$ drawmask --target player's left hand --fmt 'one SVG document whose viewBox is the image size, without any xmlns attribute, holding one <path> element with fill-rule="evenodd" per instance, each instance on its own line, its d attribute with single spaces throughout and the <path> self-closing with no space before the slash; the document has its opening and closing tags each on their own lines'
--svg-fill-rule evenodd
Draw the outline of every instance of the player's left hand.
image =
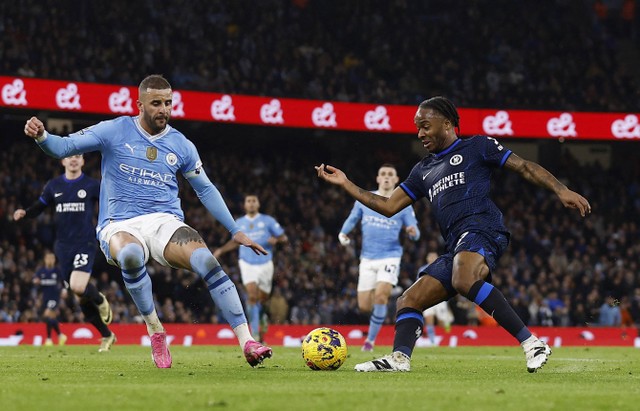
<svg viewBox="0 0 640 411">
<path fill-rule="evenodd" d="M 408 226 L 405 230 L 406 234 L 410 237 L 409 238 L 413 240 L 414 239 L 417 237 L 417 231 L 416 227 L 412 226 Z"/>
<path fill-rule="evenodd" d="M 258 255 L 262 254 L 263 255 L 267 255 L 268 253 L 262 246 L 258 244 L 253 241 L 244 233 L 240 231 L 233 236 L 233 240 L 239 244 L 250 248 Z"/>
<path fill-rule="evenodd" d="M 558 195 L 561 201 L 565 207 L 570 208 L 574 208 L 578 209 L 582 217 L 584 217 L 591 213 L 591 207 L 587 199 L 575 192 L 570 190 L 568 188 L 561 191 Z"/>
<path fill-rule="evenodd" d="M 337 168 L 329 165 L 322 164 L 315 167 L 318 177 L 330 183 L 337 185 L 344 185 L 348 180 L 344 172 Z"/>
</svg>

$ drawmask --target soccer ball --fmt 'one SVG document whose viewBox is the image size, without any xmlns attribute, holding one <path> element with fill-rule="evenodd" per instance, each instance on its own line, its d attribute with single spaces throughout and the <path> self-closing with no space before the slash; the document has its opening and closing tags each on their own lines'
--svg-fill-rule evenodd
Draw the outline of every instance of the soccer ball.
<svg viewBox="0 0 640 411">
<path fill-rule="evenodd" d="M 302 341 L 302 356 L 307 366 L 314 370 L 337 370 L 345 362 L 347 354 L 347 348 L 345 338 L 337 331 L 329 328 L 323 327 L 312 330 Z"/>
</svg>

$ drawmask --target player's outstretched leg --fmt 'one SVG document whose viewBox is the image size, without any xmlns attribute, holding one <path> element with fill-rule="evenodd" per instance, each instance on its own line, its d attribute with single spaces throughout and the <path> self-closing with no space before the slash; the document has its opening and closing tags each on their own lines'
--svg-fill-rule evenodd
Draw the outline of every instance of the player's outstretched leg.
<svg viewBox="0 0 640 411">
<path fill-rule="evenodd" d="M 410 359 L 416 341 L 422 334 L 424 323 L 422 312 L 412 308 L 402 308 L 397 314 L 393 353 L 374 360 L 358 364 L 353 368 L 357 371 L 362 372 L 406 372 L 410 371 Z"/>
<path fill-rule="evenodd" d="M 492 285 L 482 280 L 478 280 L 471 287 L 466 297 L 481 307 L 485 312 L 490 313 L 501 326 L 519 341 L 525 351 L 527 363 L 527 368 L 529 372 L 534 372 L 541 368 L 547 361 L 551 351 L 547 345 L 532 334 L 507 301 L 502 293 Z"/>
<path fill-rule="evenodd" d="M 234 331 L 247 361 L 252 367 L 260 364 L 263 360 L 272 356 L 272 349 L 254 340 L 250 333 L 245 314 L 235 285 L 226 274 L 208 249 L 203 247 L 194 250 L 190 258 L 191 267 L 206 283 L 214 303 L 221 311 L 225 319 Z"/>
</svg>

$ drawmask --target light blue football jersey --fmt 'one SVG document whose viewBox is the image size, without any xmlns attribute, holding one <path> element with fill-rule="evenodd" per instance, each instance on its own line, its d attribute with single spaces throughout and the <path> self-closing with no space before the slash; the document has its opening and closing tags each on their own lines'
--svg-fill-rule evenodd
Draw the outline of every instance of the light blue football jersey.
<svg viewBox="0 0 640 411">
<path fill-rule="evenodd" d="M 403 227 L 415 226 L 418 231 L 418 238 L 419 234 L 417 220 L 412 206 L 408 206 L 393 216 L 387 217 L 365 206 L 358 201 L 356 201 L 348 217 L 344 223 L 340 232 L 347 234 L 354 228 L 359 221 L 361 222 L 362 238 L 362 249 L 360 255 L 361 258 L 375 259 L 394 258 L 398 258 L 402 256 L 403 249 L 400 240 L 400 232 Z"/>
<path fill-rule="evenodd" d="M 240 218 L 236 221 L 241 231 L 245 233 L 250 239 L 262 246 L 268 251 L 268 255 L 257 255 L 250 248 L 244 247 L 240 247 L 239 252 L 239 259 L 249 264 L 256 265 L 263 264 L 271 260 L 273 256 L 273 246 L 266 241 L 271 237 L 277 237 L 284 234 L 284 230 L 274 218 L 268 215 L 258 213 L 255 217 L 251 218 L 246 215 Z"/>
<path fill-rule="evenodd" d="M 93 151 L 100 151 L 102 155 L 101 171 L 102 175 L 98 222 L 98 231 L 111 220 L 118 221 L 156 212 L 174 214 L 183 221 L 184 217 L 178 193 L 177 171 L 181 172 L 185 177 L 202 172 L 202 163 L 194 144 L 181 133 L 168 125 L 163 131 L 155 135 L 150 135 L 139 124 L 138 117 L 124 116 L 102 122 L 61 139 L 46 138 L 40 145 L 45 152 L 61 157 Z"/>
</svg>

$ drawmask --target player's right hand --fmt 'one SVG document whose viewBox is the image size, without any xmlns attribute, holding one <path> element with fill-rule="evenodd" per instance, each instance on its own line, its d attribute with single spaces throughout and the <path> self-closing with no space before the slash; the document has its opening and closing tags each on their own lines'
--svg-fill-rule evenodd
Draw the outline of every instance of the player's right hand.
<svg viewBox="0 0 640 411">
<path fill-rule="evenodd" d="M 39 119 L 35 117 L 31 117 L 25 124 L 24 133 L 29 137 L 35 139 L 43 136 L 45 130 L 44 125 Z"/>
<path fill-rule="evenodd" d="M 267 255 L 268 253 L 262 246 L 256 243 L 252 240 L 243 232 L 239 231 L 233 236 L 233 240 L 239 244 L 244 246 L 249 247 L 258 255 L 262 254 L 263 255 Z"/>
<path fill-rule="evenodd" d="M 322 164 L 315 167 L 318 177 L 330 183 L 337 185 L 344 185 L 348 181 L 347 177 L 344 172 L 337 168 L 329 165 Z"/>
<path fill-rule="evenodd" d="M 349 245 L 351 241 L 349 237 L 345 234 L 341 232 L 338 235 L 338 239 L 341 245 L 345 246 Z"/>
<path fill-rule="evenodd" d="M 14 211 L 13 217 L 14 221 L 18 221 L 24 217 L 25 217 L 26 213 L 27 212 L 23 209 L 18 209 Z"/>
</svg>

